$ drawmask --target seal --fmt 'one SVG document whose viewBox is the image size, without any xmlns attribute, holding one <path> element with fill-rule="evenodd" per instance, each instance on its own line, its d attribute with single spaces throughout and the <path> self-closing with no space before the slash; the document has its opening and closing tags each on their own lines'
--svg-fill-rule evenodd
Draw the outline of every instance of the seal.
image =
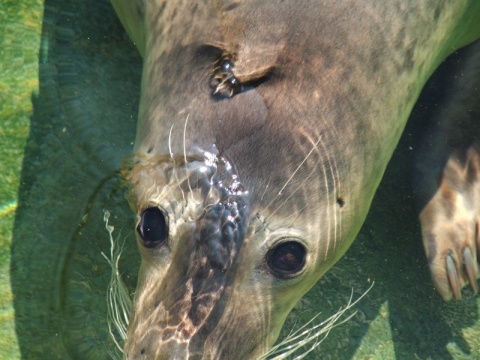
<svg viewBox="0 0 480 360">
<path fill-rule="evenodd" d="M 480 3 L 473 1 L 398 1 L 378 2 L 340 1 L 232 1 L 170 2 L 158 0 L 134 1 L 113 0 L 113 5 L 144 59 L 140 108 L 134 153 L 123 170 L 130 185 L 129 201 L 137 216 L 137 240 L 142 259 L 133 312 L 130 319 L 124 355 L 127 359 L 246 359 L 266 357 L 292 307 L 348 249 L 364 221 L 375 192 L 413 106 L 426 81 L 445 56 L 480 37 Z"/>
</svg>

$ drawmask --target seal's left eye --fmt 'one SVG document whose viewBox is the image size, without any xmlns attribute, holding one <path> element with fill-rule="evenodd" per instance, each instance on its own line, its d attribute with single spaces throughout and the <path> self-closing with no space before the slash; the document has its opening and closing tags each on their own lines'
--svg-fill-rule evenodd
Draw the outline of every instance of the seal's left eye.
<svg viewBox="0 0 480 360">
<path fill-rule="evenodd" d="M 160 246 L 167 240 L 168 234 L 168 229 L 167 222 L 166 218 L 164 214 L 158 207 L 152 207 L 148 208 L 142 212 L 140 222 L 137 227 L 137 231 L 140 236 L 142 240 L 143 245 L 148 248 L 155 248 Z"/>
<path fill-rule="evenodd" d="M 297 241 L 287 241 L 278 244 L 267 252 L 267 265 L 271 273 L 278 278 L 286 279 L 296 275 L 305 267 L 306 253 L 305 247 Z"/>
</svg>

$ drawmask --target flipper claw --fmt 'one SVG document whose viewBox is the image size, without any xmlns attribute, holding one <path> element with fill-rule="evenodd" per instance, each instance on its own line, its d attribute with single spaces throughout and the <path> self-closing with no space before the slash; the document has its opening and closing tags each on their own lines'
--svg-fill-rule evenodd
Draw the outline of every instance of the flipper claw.
<svg viewBox="0 0 480 360">
<path fill-rule="evenodd" d="M 466 247 L 463 252 L 463 253 L 465 268 L 468 278 L 469 282 L 472 287 L 474 294 L 478 294 L 478 287 L 476 279 L 476 266 L 475 259 L 474 259 L 470 248 Z"/>
<path fill-rule="evenodd" d="M 447 274 L 452 292 L 455 299 L 457 300 L 461 299 L 461 293 L 460 289 L 461 289 L 460 285 L 457 271 L 453 257 L 453 255 L 451 252 L 447 254 L 446 261 Z"/>
</svg>

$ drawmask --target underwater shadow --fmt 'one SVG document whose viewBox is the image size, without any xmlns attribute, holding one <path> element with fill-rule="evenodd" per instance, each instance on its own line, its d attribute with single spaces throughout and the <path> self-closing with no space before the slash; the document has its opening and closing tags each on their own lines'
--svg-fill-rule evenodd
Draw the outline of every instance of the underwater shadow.
<svg viewBox="0 0 480 360">
<path fill-rule="evenodd" d="M 132 274 L 136 275 L 139 261 L 135 241 L 131 241 L 132 216 L 123 197 L 119 172 L 121 161 L 131 150 L 135 133 L 141 71 L 141 60 L 136 50 L 126 36 L 108 1 L 82 1 L 46 0 L 39 60 L 39 94 L 32 99 L 34 107 L 22 170 L 11 252 L 11 281 L 14 300 L 16 331 L 22 359 L 87 358 L 96 359 L 109 358 L 114 348 L 106 321 L 106 296 L 111 269 L 101 253 L 110 254 L 109 240 L 103 219 L 103 210 L 111 212 L 110 224 L 115 226 L 114 236 L 125 242 L 125 252 Z M 124 278 L 132 289 L 135 285 L 135 277 L 128 272 Z"/>
<path fill-rule="evenodd" d="M 405 190 L 402 199 L 396 193 L 393 204 L 400 204 L 403 199 L 406 207 L 397 215 L 399 238 L 406 241 L 391 241 L 393 254 L 402 254 L 401 265 L 398 270 L 395 289 L 389 298 L 390 310 L 390 324 L 392 331 L 396 357 L 401 358 L 410 357 L 443 359 L 478 358 L 480 347 L 480 340 L 475 334 L 480 330 L 479 315 L 480 298 L 474 295 L 469 285 L 462 290 L 463 295 L 461 301 L 444 302 L 434 288 L 423 247 L 418 216 L 419 212 L 438 190 L 433 185 L 427 189 L 419 185 L 419 174 L 415 167 L 420 167 L 419 163 L 433 141 L 438 124 L 438 112 L 446 111 L 442 106 L 448 103 L 448 99 L 456 89 L 453 85 L 453 78 L 464 76 L 462 65 L 470 51 L 479 51 L 478 42 L 456 52 L 446 59 L 432 76 L 417 102 L 405 131 L 405 135 L 398 147 L 405 152 L 403 168 L 407 168 L 408 177 L 402 179 L 399 173 L 397 179 L 398 184 L 385 188 L 382 195 L 388 197 L 387 193 L 394 193 L 399 183 Z M 454 146 L 464 146 L 478 138 L 479 132 L 478 121 L 470 121 L 470 131 L 464 131 L 462 142 Z M 464 112 L 478 111 L 469 115 L 470 119 L 478 119 L 480 108 L 477 104 L 476 109 L 470 108 Z M 445 164 L 446 158 L 440 157 L 439 164 Z M 466 127 L 468 123 L 462 123 L 461 127 Z M 395 157 L 400 158 L 400 154 Z"/>
</svg>

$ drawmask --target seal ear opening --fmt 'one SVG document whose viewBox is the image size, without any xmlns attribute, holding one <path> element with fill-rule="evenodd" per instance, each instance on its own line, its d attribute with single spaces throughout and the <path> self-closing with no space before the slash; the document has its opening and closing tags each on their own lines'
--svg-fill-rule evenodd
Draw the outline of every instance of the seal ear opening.
<svg viewBox="0 0 480 360">
<path fill-rule="evenodd" d="M 340 208 L 343 208 L 345 206 L 346 202 L 344 197 L 342 196 L 338 196 L 337 199 L 337 203 Z"/>
</svg>

